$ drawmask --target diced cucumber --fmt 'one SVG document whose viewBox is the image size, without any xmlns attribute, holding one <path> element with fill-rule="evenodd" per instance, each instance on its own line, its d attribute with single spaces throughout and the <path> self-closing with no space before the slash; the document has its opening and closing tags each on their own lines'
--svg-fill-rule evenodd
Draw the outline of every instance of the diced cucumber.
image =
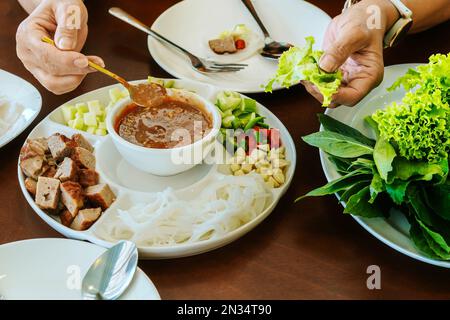
<svg viewBox="0 0 450 320">
<path fill-rule="evenodd" d="M 97 124 L 97 119 L 95 114 L 88 112 L 89 113 L 85 113 L 83 118 L 84 122 L 87 126 L 90 126 L 97 127 L 98 123 Z"/>
<path fill-rule="evenodd" d="M 217 96 L 217 101 L 220 108 L 224 111 L 230 109 L 234 109 L 238 107 L 241 103 L 242 99 L 239 93 L 227 91 L 221 91 Z"/>
<path fill-rule="evenodd" d="M 167 80 L 166 82 L 165 80 L 164 87 L 169 88 L 174 88 L 175 84 L 175 81 L 173 80 Z"/>
<path fill-rule="evenodd" d="M 257 107 L 256 102 L 254 99 L 247 98 L 243 98 L 242 101 L 241 106 L 241 110 L 244 112 L 255 112 L 257 111 Z"/>
<path fill-rule="evenodd" d="M 118 101 L 123 98 L 122 91 L 122 90 L 117 87 L 116 87 L 109 90 L 109 95 L 112 102 L 114 103 Z"/>
<path fill-rule="evenodd" d="M 95 133 L 96 135 L 105 136 L 107 133 L 106 129 L 99 129 L 101 128 L 97 129 L 96 128 Z"/>
<path fill-rule="evenodd" d="M 75 113 L 76 115 L 77 109 L 76 110 L 75 106 L 67 105 L 62 107 L 62 112 L 63 118 L 65 123 L 67 123 L 75 118 Z"/>
<path fill-rule="evenodd" d="M 92 126 L 88 126 L 90 127 L 86 127 L 88 128 L 85 130 L 87 133 L 94 134 L 96 133 L 97 128 Z"/>
<path fill-rule="evenodd" d="M 162 86 L 165 86 L 164 81 L 165 80 L 155 78 L 150 76 L 148 78 L 148 82 L 150 83 L 154 83 L 158 84 Z"/>
<path fill-rule="evenodd" d="M 78 111 L 75 115 L 75 119 L 79 119 L 80 117 L 82 120 L 85 113 L 83 112 Z"/>
<path fill-rule="evenodd" d="M 103 110 L 103 108 L 98 100 L 87 101 L 88 108 L 90 113 L 92 113 L 96 115 L 98 115 L 102 114 Z"/>
<path fill-rule="evenodd" d="M 89 109 L 86 103 L 77 103 L 75 106 L 76 110 L 81 113 L 85 113 L 89 111 Z"/>
<path fill-rule="evenodd" d="M 73 120 L 72 128 L 75 129 L 79 130 L 83 130 L 85 125 L 85 124 L 82 118 L 75 118 L 77 119 Z"/>
<path fill-rule="evenodd" d="M 101 122 L 98 124 L 98 128 L 101 129 L 105 129 L 106 130 L 107 129 L 106 124 L 105 122 Z"/>
</svg>

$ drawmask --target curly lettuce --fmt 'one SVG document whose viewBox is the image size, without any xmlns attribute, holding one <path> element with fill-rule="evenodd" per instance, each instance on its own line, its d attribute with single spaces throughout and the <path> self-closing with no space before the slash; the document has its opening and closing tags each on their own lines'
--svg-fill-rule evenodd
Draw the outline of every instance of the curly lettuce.
<svg viewBox="0 0 450 320">
<path fill-rule="evenodd" d="M 323 106 L 326 107 L 330 105 L 332 97 L 337 91 L 341 84 L 342 78 L 341 70 L 334 73 L 328 73 L 319 68 L 319 58 L 323 55 L 323 51 L 313 50 L 313 45 L 315 41 L 313 37 L 307 37 L 305 47 L 293 47 L 283 53 L 279 60 L 277 72 L 273 78 L 268 83 L 265 88 L 265 92 L 272 92 L 274 83 L 278 83 L 282 86 L 288 88 L 299 83 L 302 80 L 308 81 L 314 84 L 323 96 Z"/>
<path fill-rule="evenodd" d="M 380 137 L 392 143 L 398 149 L 399 154 L 409 160 L 416 160 L 436 163 L 448 158 L 450 150 L 450 55 L 439 54 L 431 56 L 428 65 L 419 66 L 416 70 L 411 69 L 402 77 L 395 82 L 389 90 L 394 90 L 401 85 L 408 91 L 400 104 L 394 103 L 383 110 L 378 110 L 372 115 L 372 119 L 377 123 Z"/>
</svg>

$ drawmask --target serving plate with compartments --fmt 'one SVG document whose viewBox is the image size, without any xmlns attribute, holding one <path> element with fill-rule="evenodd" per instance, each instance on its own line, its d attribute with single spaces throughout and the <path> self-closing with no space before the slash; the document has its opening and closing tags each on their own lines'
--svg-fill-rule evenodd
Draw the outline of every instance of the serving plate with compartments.
<svg viewBox="0 0 450 320">
<path fill-rule="evenodd" d="M 116 195 L 116 200 L 87 231 L 77 231 L 62 225 L 58 216 L 49 215 L 36 205 L 33 198 L 26 189 L 24 182 L 25 177 L 18 164 L 18 175 L 20 186 L 27 201 L 40 218 L 58 232 L 69 238 L 88 241 L 101 246 L 108 247 L 113 245 L 115 241 L 110 241 L 101 236 L 99 231 L 108 216 L 116 214 L 121 210 L 127 210 L 137 203 L 145 203 L 157 193 L 171 188 L 179 199 L 188 200 L 197 197 L 212 184 L 223 179 L 229 179 L 233 176 L 220 164 L 211 164 L 203 163 L 186 172 L 174 176 L 164 177 L 148 174 L 140 171 L 125 161 L 113 145 L 112 139 L 108 136 L 97 136 L 70 128 L 63 123 L 62 105 L 50 114 L 32 130 L 28 138 L 47 137 L 55 133 L 63 134 L 69 137 L 76 133 L 80 133 L 91 142 L 95 149 L 94 154 L 96 158 L 96 171 L 100 174 L 100 183 L 107 183 Z M 280 188 L 269 189 L 270 196 L 263 211 L 251 220 L 231 231 L 222 235 L 200 241 L 160 246 L 138 246 L 141 259 L 163 259 L 190 256 L 213 250 L 221 247 L 238 239 L 254 228 L 260 223 L 272 212 L 292 181 L 296 164 L 296 149 L 292 138 L 286 128 L 278 118 L 264 106 L 258 103 L 258 113 L 267 118 L 265 122 L 272 127 L 279 129 L 281 141 L 286 150 L 286 159 L 291 162 L 286 172 L 285 182 Z M 175 80 L 175 87 L 192 91 L 213 102 L 221 90 L 210 85 L 186 80 Z M 107 105 L 109 101 L 109 90 L 120 85 L 113 85 L 86 93 L 66 103 L 71 105 L 92 100 L 99 100 L 102 104 Z M 143 82 L 148 80 L 140 80 L 133 83 Z"/>
</svg>

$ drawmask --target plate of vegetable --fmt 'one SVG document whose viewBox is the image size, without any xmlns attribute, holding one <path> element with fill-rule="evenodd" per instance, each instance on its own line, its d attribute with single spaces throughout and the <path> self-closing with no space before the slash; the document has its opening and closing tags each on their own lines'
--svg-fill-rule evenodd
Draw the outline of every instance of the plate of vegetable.
<svg viewBox="0 0 450 320">
<path fill-rule="evenodd" d="M 329 183 L 318 188 L 299 198 L 336 194 L 344 208 L 344 213 L 350 214 L 370 233 L 389 246 L 406 255 L 429 264 L 450 268 L 450 183 L 448 179 L 450 143 L 450 55 L 437 55 L 430 57 L 428 64 L 422 65 L 409 64 L 386 67 L 384 81 L 354 108 L 342 107 L 326 110 L 325 114 L 319 116 L 321 130 L 303 138 L 305 142 L 320 149 L 322 167 Z"/>
</svg>

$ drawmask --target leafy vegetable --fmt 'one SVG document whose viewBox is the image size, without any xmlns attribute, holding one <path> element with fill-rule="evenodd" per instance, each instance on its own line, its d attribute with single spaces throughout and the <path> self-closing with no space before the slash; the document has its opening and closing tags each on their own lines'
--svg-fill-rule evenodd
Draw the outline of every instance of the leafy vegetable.
<svg viewBox="0 0 450 320">
<path fill-rule="evenodd" d="M 371 197 L 370 192 L 370 188 L 371 187 L 367 186 L 349 198 L 345 208 L 344 213 L 348 213 L 364 217 L 372 218 L 375 217 L 384 217 L 383 211 L 378 208 L 375 204 L 369 203 Z"/>
<path fill-rule="evenodd" d="M 274 83 L 278 83 L 282 86 L 288 88 L 299 83 L 302 80 L 308 81 L 314 84 L 323 96 L 323 106 L 330 106 L 332 95 L 336 93 L 341 84 L 342 76 L 341 70 L 334 73 L 327 73 L 318 67 L 320 58 L 323 54 L 323 51 L 313 50 L 313 45 L 315 41 L 313 37 L 307 37 L 305 47 L 293 47 L 283 53 L 279 60 L 278 69 L 276 74 L 268 83 L 265 88 L 265 92 L 272 92 Z"/>
<path fill-rule="evenodd" d="M 353 158 L 358 157 L 364 155 L 368 155 L 373 153 L 373 148 L 362 143 L 354 139 L 339 133 L 328 131 L 323 131 L 314 133 L 302 138 L 307 143 L 313 146 L 317 147 L 330 154 L 336 156 L 344 158 Z"/>
<path fill-rule="evenodd" d="M 392 163 L 396 155 L 395 150 L 390 143 L 383 139 L 379 139 L 376 143 L 373 155 L 376 166 L 378 170 L 380 176 L 383 180 L 387 181 L 388 173 L 392 171 L 393 167 L 392 168 Z"/>
<path fill-rule="evenodd" d="M 323 114 L 319 114 L 318 117 L 320 122 L 325 130 L 342 134 L 348 137 L 350 137 L 366 145 L 371 147 L 375 146 L 375 141 L 369 138 L 362 134 L 357 130 L 327 115 Z"/>
<path fill-rule="evenodd" d="M 407 74 L 396 81 L 389 90 L 393 90 L 402 85 L 407 90 L 416 89 L 406 93 L 401 104 L 394 103 L 384 110 L 378 110 L 372 115 L 372 119 L 377 123 L 381 137 L 396 144 L 400 155 L 409 160 L 426 160 L 430 162 L 438 162 L 447 158 L 450 150 L 450 108 L 449 104 L 450 96 L 450 54 L 446 55 L 437 54 L 431 57 L 429 64 L 417 67 L 417 70 L 409 70 Z"/>
</svg>

